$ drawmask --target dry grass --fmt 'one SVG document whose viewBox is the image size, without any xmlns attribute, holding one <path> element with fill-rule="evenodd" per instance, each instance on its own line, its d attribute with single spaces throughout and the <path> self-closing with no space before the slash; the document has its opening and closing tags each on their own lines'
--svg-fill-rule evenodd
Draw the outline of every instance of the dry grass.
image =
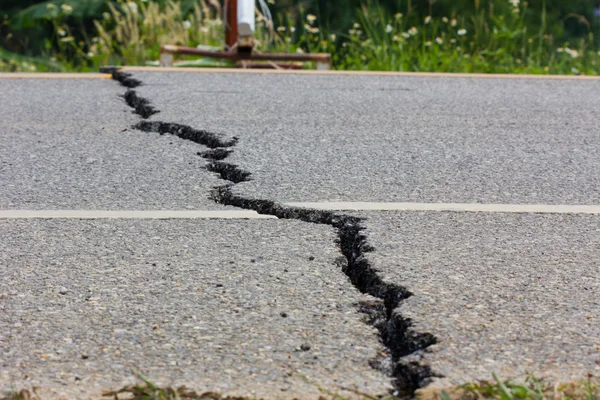
<svg viewBox="0 0 600 400">
<path fill-rule="evenodd" d="M 524 381 L 500 381 L 494 373 L 492 381 L 481 381 L 454 388 L 442 390 L 438 389 L 422 389 L 417 392 L 417 399 L 422 400 L 481 400 L 485 399 L 496 400 L 518 400 L 522 399 L 543 400 L 600 400 L 600 377 L 590 376 L 584 380 L 568 383 L 552 382 L 529 375 Z"/>
</svg>

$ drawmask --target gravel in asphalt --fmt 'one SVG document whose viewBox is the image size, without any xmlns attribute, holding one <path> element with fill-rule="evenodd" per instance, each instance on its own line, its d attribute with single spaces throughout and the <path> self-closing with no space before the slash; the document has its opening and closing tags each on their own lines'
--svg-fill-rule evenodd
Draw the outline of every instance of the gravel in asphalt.
<svg viewBox="0 0 600 400">
<path fill-rule="evenodd" d="M 522 378 L 528 373 L 551 378 L 551 382 L 584 379 L 588 373 L 600 376 L 600 216 L 433 212 L 370 212 L 358 214 L 364 217 L 368 242 L 376 249 L 366 255 L 385 281 L 401 284 L 413 294 L 395 310 L 405 318 L 412 320 L 412 331 L 433 334 L 437 339 L 437 343 L 404 359 L 405 363 L 413 360 L 430 367 L 434 373 L 445 377 L 435 379 L 430 387 L 443 387 L 471 382 L 480 379 L 490 380 L 493 372 L 503 379 Z"/>
<path fill-rule="evenodd" d="M 600 81 L 397 77 L 389 76 L 349 76 L 276 74 L 161 73 L 135 72 L 134 76 L 145 84 L 136 90 L 160 110 L 151 120 L 179 123 L 241 138 L 227 161 L 253 173 L 253 180 L 236 186 L 236 191 L 244 196 L 279 201 L 368 201 L 535 204 L 598 204 L 600 200 L 600 143 L 597 139 L 597 113 L 594 105 L 599 101 Z"/>
<path fill-rule="evenodd" d="M 132 365 L 163 383 L 236 394 L 255 393 L 269 397 L 318 397 L 316 386 L 303 382 L 302 375 L 326 389 L 349 386 L 370 394 L 385 393 L 391 381 L 368 365 L 383 350 L 373 329 L 363 323 L 355 305 L 365 298 L 334 265 L 338 254 L 333 228 L 286 220 L 222 221 L 33 221 L 0 221 L 2 284 L 3 329 L 0 333 L 0 360 L 11 367 L 0 377 L 3 386 L 40 384 L 48 390 L 82 395 L 130 382 Z M 207 74 L 201 73 L 134 73 L 145 84 L 134 90 L 160 111 L 148 120 L 184 124 L 239 140 L 226 160 L 251 173 L 251 180 L 234 185 L 234 193 L 278 202 L 345 201 L 599 205 L 599 171 L 594 103 L 600 82 L 450 78 Z M 416 361 L 443 377 L 420 383 L 438 387 L 491 376 L 492 371 L 508 378 L 528 372 L 564 379 L 582 379 L 588 372 L 599 373 L 598 258 L 600 246 L 597 216 L 434 212 L 354 212 L 366 218 L 367 239 L 376 250 L 365 254 L 384 282 L 404 287 L 412 293 L 394 312 L 413 321 L 412 331 L 434 335 L 438 343 L 404 358 L 402 362 Z M 0 128 L 1 185 L 10 188 L 0 194 L 0 209 L 172 209 L 224 210 L 207 199 L 210 188 L 226 182 L 201 169 L 205 161 L 195 154 L 205 147 L 169 136 L 124 129 L 141 120 L 117 96 L 126 90 L 111 81 L 60 83 L 9 84 L 9 108 L 0 112 L 10 129 Z"/>
<path fill-rule="evenodd" d="M 118 388 L 136 381 L 130 369 L 135 368 L 160 385 L 185 385 L 191 389 L 260 398 L 319 398 L 319 387 L 351 398 L 357 395 L 340 388 L 347 387 L 371 394 L 386 394 L 391 381 L 368 364 L 383 351 L 375 329 L 364 323 L 356 304 L 373 299 L 359 293 L 334 265 L 339 255 L 332 228 L 293 221 L 270 220 L 250 221 L 42 221 L 28 221 L 0 221 L 0 347 L 0 391 L 37 386 L 46 397 L 87 398 L 98 396 L 103 389 Z"/>
<path fill-rule="evenodd" d="M 208 210 L 220 210 L 225 208 L 208 199 L 208 194 L 212 187 L 223 184 L 215 175 L 201 171 L 207 162 L 195 153 L 207 150 L 204 146 L 181 142 L 171 137 L 129 129 L 140 120 L 119 96 L 126 91 L 113 80 L 55 80 L 29 79 L 9 80 L 0 80 L 0 116 L 2 123 L 0 132 L 0 209 L 26 209 L 179 210 L 197 209 Z"/>
</svg>

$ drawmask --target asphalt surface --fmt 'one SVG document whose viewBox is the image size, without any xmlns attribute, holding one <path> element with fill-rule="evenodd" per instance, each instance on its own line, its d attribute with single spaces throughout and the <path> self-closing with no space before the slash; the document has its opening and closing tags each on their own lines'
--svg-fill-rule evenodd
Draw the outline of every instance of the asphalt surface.
<svg viewBox="0 0 600 400">
<path fill-rule="evenodd" d="M 134 76 L 145 83 L 137 91 L 162 112 L 149 119 L 176 122 L 240 138 L 227 160 L 252 173 L 251 180 L 234 185 L 233 192 L 244 198 L 273 200 L 281 204 L 309 202 L 379 202 L 503 204 L 514 206 L 533 204 L 550 205 L 543 211 L 552 213 L 552 205 L 600 205 L 600 164 L 596 109 L 600 81 L 575 81 L 373 76 L 203 74 L 135 72 Z M 418 212 L 350 213 L 367 217 L 368 242 L 377 250 L 367 254 L 384 281 L 404 287 L 415 295 L 404 301 L 395 312 L 412 320 L 412 332 L 433 334 L 438 343 L 401 360 L 431 367 L 433 378 L 420 382 L 437 388 L 490 377 L 493 372 L 506 379 L 533 373 L 561 381 L 585 378 L 587 373 L 600 374 L 600 282 L 598 270 L 600 216 L 489 213 Z M 168 90 L 170 80 L 186 91 Z"/>
<path fill-rule="evenodd" d="M 130 129 L 139 119 L 123 102 L 123 88 L 110 79 L 47 80 L 43 79 L 23 80 L 2 79 L 0 94 L 0 139 L 0 209 L 19 209 L 156 210 L 165 209 L 180 210 L 193 209 L 216 210 L 225 209 L 208 199 L 209 189 L 222 183 L 214 175 L 197 173 L 207 162 L 195 153 L 207 149 L 197 144 L 196 152 L 190 150 L 190 145 L 156 134 L 135 131 Z"/>
<path fill-rule="evenodd" d="M 394 202 L 596 204 L 600 203 L 600 170 L 596 104 L 600 99 L 600 81 L 570 81 L 369 76 L 149 73 L 133 74 L 145 84 L 137 90 L 162 112 L 149 119 L 185 124 L 240 138 L 235 151 L 227 160 L 253 173 L 253 180 L 236 186 L 236 191 L 246 197 L 263 198 L 279 201 L 390 201 Z"/>
<path fill-rule="evenodd" d="M 203 212 L 240 210 L 210 200 L 211 189 L 229 183 L 204 169 L 208 162 L 196 154 L 208 149 L 191 141 L 130 128 L 142 119 L 119 97 L 127 90 L 111 80 L 2 80 L 0 115 L 0 211 L 0 286 L 0 390 L 37 386 L 49 397 L 88 398 L 135 381 L 130 369 L 138 369 L 158 383 L 226 394 L 274 398 L 319 398 L 321 388 L 352 398 L 357 391 L 376 396 L 388 392 L 395 381 L 371 365 L 390 363 L 390 353 L 358 307 L 375 299 L 359 292 L 339 268 L 341 253 L 335 228 L 287 219 L 272 220 L 170 219 L 173 211 Z M 160 112 L 147 120 L 181 124 L 238 139 L 226 161 L 251 174 L 250 180 L 230 186 L 236 196 L 285 203 L 348 201 L 353 202 L 471 203 L 522 205 L 600 205 L 600 188 L 596 110 L 600 82 L 420 77 L 135 72 L 144 85 L 134 90 Z M 420 386 L 443 387 L 477 379 L 522 377 L 528 372 L 558 380 L 574 380 L 600 373 L 599 215 L 477 212 L 414 211 L 342 212 L 364 218 L 366 240 L 375 250 L 362 254 L 383 283 L 412 293 L 393 310 L 392 318 L 408 322 L 407 332 L 434 336 L 436 343 L 395 360 L 402 365 L 417 365 L 431 372 Z M 135 212 L 136 219 L 106 220 L 101 211 L 154 211 L 163 221 L 150 220 Z M 36 210 L 64 210 L 70 218 L 56 218 L 56 212 L 28 221 L 13 219 Z"/>
<path fill-rule="evenodd" d="M 334 266 L 339 254 L 331 228 L 283 220 L 253 221 L 59 221 L 30 221 L 0 221 L 1 308 L 0 317 L 0 387 L 38 387 L 47 397 L 82 398 L 100 395 L 104 389 L 118 389 L 136 381 L 132 371 L 136 369 L 160 385 L 185 386 L 203 392 L 219 392 L 224 395 L 263 398 L 319 398 L 319 387 L 341 393 L 343 386 L 364 392 L 385 394 L 390 379 L 370 367 L 369 361 L 382 350 L 375 329 L 363 323 L 355 304 L 369 299 L 355 290 Z"/>
<path fill-rule="evenodd" d="M 342 388 L 382 394 L 392 389 L 389 377 L 372 368 L 369 362 L 385 352 L 375 329 L 363 322 L 364 316 L 356 311 L 360 302 L 376 300 L 358 292 L 335 265 L 340 255 L 332 228 L 291 221 L 234 219 L 240 209 L 219 205 L 209 199 L 210 190 L 224 182 L 204 169 L 207 161 L 196 154 L 208 148 L 168 136 L 130 129 L 139 119 L 120 96 L 126 90 L 111 80 L 2 80 L 1 94 L 0 163 L 1 167 L 0 272 L 0 393 L 32 387 L 44 398 L 99 398 L 105 390 L 117 390 L 135 382 L 137 370 L 158 384 L 246 397 L 319 398 L 320 388 L 353 397 Z M 186 212 L 200 214 L 214 213 L 199 220 L 184 216 Z"/>
<path fill-rule="evenodd" d="M 417 361 L 430 367 L 444 378 L 437 378 L 431 386 L 441 388 L 490 378 L 491 371 L 504 378 L 522 377 L 530 373 L 556 381 L 568 382 L 582 379 L 587 371 L 597 375 L 600 371 L 600 281 L 599 277 L 600 243 L 600 217 L 587 215 L 562 215 L 431 212 L 371 212 L 358 214 L 366 219 L 368 242 L 376 249 L 367 256 L 386 281 L 400 283 L 411 291 L 412 296 L 402 302 L 396 312 L 413 321 L 412 331 L 431 333 L 439 342 L 408 357 L 404 361 Z"/>
</svg>

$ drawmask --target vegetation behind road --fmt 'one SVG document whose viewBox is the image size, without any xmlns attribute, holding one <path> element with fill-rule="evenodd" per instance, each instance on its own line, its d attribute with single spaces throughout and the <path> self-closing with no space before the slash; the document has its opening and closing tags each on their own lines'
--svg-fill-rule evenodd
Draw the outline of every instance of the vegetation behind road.
<svg viewBox="0 0 600 400">
<path fill-rule="evenodd" d="M 411 71 L 580 74 L 598 75 L 599 48 L 595 38 L 599 28 L 597 4 L 590 0 L 530 0 L 425 0 L 347 0 L 342 3 L 322 0 L 268 0 L 273 16 L 272 23 L 260 18 L 257 36 L 259 43 L 258 51 L 313 52 L 331 52 L 335 69 Z M 146 65 L 157 61 L 161 43 L 223 48 L 223 28 L 220 0 L 167 0 L 3 0 L 0 9 L 0 71 L 95 71 L 102 65 Z M 202 65 L 227 64 L 206 59 L 198 61 Z"/>
</svg>

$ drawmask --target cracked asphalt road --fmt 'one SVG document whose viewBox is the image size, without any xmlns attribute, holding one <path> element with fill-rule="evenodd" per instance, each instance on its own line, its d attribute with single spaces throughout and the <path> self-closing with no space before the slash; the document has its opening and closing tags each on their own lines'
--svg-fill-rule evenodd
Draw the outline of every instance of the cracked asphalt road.
<svg viewBox="0 0 600 400">
<path fill-rule="evenodd" d="M 399 77 L 384 76 L 303 75 L 147 73 L 137 72 L 134 76 L 145 83 L 136 90 L 161 111 L 149 120 L 175 122 L 241 138 L 227 161 L 253 173 L 253 180 L 236 186 L 235 191 L 246 197 L 265 198 L 280 202 L 299 201 L 343 201 L 544 204 L 600 204 L 600 166 L 597 155 L 600 151 L 595 104 L 600 100 L 600 81 L 582 81 Z M 173 90 L 173 82 L 186 90 Z"/>
<path fill-rule="evenodd" d="M 1 384 L 4 391 L 16 385 L 38 386 L 47 397 L 85 398 L 135 382 L 131 368 L 141 371 L 158 384 L 179 386 L 237 396 L 264 398 L 319 398 L 318 387 L 341 391 L 342 386 L 368 393 L 383 393 L 390 388 L 389 379 L 370 367 L 368 361 L 383 350 L 373 329 L 362 322 L 355 305 L 370 298 L 357 292 L 334 267 L 338 254 L 332 229 L 291 220 L 234 221 L 214 220 L 116 221 L 36 220 L 32 221 L 1 221 L 2 313 L 0 336 Z"/>
<path fill-rule="evenodd" d="M 0 312 L 0 389 L 39 386 L 48 397 L 89 397 L 131 381 L 130 367 L 139 368 L 158 382 L 235 395 L 318 398 L 317 385 L 337 393 L 348 387 L 368 394 L 384 394 L 395 381 L 370 366 L 389 351 L 358 311 L 358 303 L 377 301 L 357 289 L 339 269 L 340 251 L 333 227 L 290 220 L 164 220 L 20 220 L 2 219 Z M 280 203 L 345 201 L 350 202 L 481 203 L 568 205 L 599 205 L 599 142 L 594 107 L 600 81 L 570 81 L 400 77 L 134 72 L 144 85 L 134 89 L 160 112 L 147 120 L 176 123 L 240 139 L 224 161 L 252 174 L 250 180 L 231 186 L 237 196 Z M 408 321 L 406 333 L 432 334 L 437 343 L 388 362 L 424 367 L 428 372 L 417 378 L 416 386 L 442 387 L 490 377 L 493 371 L 505 379 L 531 372 L 561 380 L 582 379 L 589 373 L 600 375 L 600 216 L 573 214 L 344 211 L 364 218 L 365 238 L 376 250 L 362 254 L 383 282 L 413 294 L 399 304 L 389 322 Z M 196 154 L 208 148 L 173 136 L 127 129 L 140 120 L 120 97 L 126 89 L 109 80 L 3 80 L 0 138 L 1 208 L 5 210 L 236 210 L 209 200 L 210 189 L 227 183 L 202 168 L 208 162 Z"/>
</svg>

